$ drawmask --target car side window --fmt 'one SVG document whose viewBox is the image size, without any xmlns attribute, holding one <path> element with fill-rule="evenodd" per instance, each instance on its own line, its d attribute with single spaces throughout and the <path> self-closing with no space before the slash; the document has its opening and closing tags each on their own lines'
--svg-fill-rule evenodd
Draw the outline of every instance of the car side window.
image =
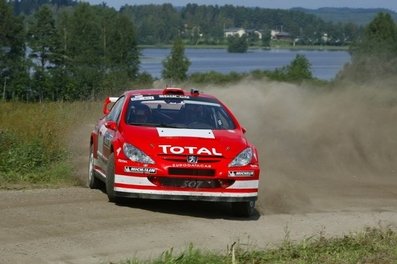
<svg viewBox="0 0 397 264">
<path fill-rule="evenodd" d="M 217 127 L 223 129 L 234 129 L 235 127 L 235 126 L 230 118 L 226 112 L 221 108 L 219 108 L 217 112 L 216 110 Z"/>
<path fill-rule="evenodd" d="M 124 96 L 118 99 L 113 106 L 106 118 L 107 121 L 113 121 L 117 122 L 120 116 L 120 115 L 125 98 Z"/>
</svg>

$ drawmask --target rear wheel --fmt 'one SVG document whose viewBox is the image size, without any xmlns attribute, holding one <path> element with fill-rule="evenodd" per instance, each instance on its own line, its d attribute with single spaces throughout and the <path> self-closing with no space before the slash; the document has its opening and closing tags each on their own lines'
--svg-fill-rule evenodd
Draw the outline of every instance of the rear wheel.
<svg viewBox="0 0 397 264">
<path fill-rule="evenodd" d="M 255 201 L 247 201 L 245 202 L 234 202 L 230 205 L 232 205 L 232 210 L 234 215 L 240 217 L 250 217 L 253 215 L 255 207 Z"/>
<path fill-rule="evenodd" d="M 91 144 L 90 148 L 89 161 L 88 170 L 87 187 L 91 188 L 92 189 L 96 189 L 100 187 L 100 180 L 95 176 L 94 165 L 94 160 L 93 147 Z"/>
<path fill-rule="evenodd" d="M 106 178 L 106 190 L 109 202 L 117 202 L 117 197 L 115 196 L 114 185 L 115 176 L 114 161 L 114 154 L 112 153 L 109 157 L 108 162 Z"/>
</svg>

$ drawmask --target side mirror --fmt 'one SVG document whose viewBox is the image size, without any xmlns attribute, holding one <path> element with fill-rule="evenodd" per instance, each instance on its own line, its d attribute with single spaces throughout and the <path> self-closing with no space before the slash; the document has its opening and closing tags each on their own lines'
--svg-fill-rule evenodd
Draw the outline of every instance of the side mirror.
<svg viewBox="0 0 397 264">
<path fill-rule="evenodd" d="M 116 131 L 117 129 L 117 123 L 114 121 L 108 121 L 105 123 L 105 127 L 111 130 Z"/>
<path fill-rule="evenodd" d="M 106 116 L 109 113 L 112 105 L 111 104 L 116 102 L 118 98 L 119 97 L 107 97 L 104 102 L 103 108 L 103 112 Z"/>
<path fill-rule="evenodd" d="M 109 104 L 111 103 L 110 99 L 109 97 L 105 99 L 103 107 L 103 112 L 106 116 L 110 111 Z"/>
<path fill-rule="evenodd" d="M 242 132 L 245 134 L 247 131 L 245 127 L 242 127 Z"/>
</svg>

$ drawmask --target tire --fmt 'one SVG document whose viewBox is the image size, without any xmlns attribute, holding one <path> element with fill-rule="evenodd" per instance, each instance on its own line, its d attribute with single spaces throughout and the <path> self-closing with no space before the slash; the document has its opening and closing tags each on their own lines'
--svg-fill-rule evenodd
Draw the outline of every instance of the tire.
<svg viewBox="0 0 397 264">
<path fill-rule="evenodd" d="M 114 158 L 114 154 L 112 153 L 109 157 L 108 161 L 106 177 L 106 190 L 109 202 L 113 202 L 116 203 L 118 199 L 117 198 L 115 195 L 114 187 L 115 175 L 115 170 L 114 165 L 115 167 Z"/>
<path fill-rule="evenodd" d="M 100 180 L 95 176 L 94 165 L 94 158 L 93 151 L 93 147 L 91 144 L 90 148 L 89 161 L 88 169 L 87 186 L 88 187 L 92 189 L 98 189 L 100 186 Z"/>
<path fill-rule="evenodd" d="M 255 201 L 249 201 L 245 202 L 234 202 L 230 205 L 232 205 L 232 210 L 234 215 L 238 217 L 247 217 L 247 218 L 252 216 L 255 210 Z"/>
</svg>

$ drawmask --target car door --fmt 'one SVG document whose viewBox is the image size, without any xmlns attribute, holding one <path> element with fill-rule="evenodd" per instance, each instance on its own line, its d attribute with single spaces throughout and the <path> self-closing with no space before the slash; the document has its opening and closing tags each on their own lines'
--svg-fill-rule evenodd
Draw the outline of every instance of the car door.
<svg viewBox="0 0 397 264">
<path fill-rule="evenodd" d="M 109 126 L 110 122 L 116 122 L 117 126 L 118 126 L 122 108 L 123 108 L 123 104 L 125 100 L 125 96 L 121 96 L 115 103 L 109 113 L 105 118 L 105 122 L 100 125 L 98 133 L 98 147 L 97 152 L 99 159 L 100 163 L 100 167 L 106 172 L 107 163 L 108 159 L 111 152 L 111 148 L 112 144 L 116 131 Z"/>
</svg>

